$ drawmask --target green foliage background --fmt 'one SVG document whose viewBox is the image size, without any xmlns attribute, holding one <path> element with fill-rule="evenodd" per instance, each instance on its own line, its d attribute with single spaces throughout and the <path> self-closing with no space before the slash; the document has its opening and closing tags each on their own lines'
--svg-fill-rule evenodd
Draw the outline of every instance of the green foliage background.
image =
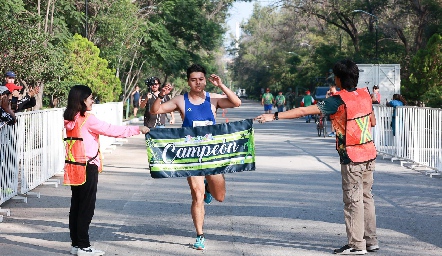
<svg viewBox="0 0 442 256">
<path fill-rule="evenodd" d="M 37 99 L 37 108 L 63 106 L 69 89 L 73 84 L 82 83 L 89 85 L 101 102 L 127 100 L 135 85 L 139 85 L 142 91 L 146 92 L 145 79 L 152 76 L 158 76 L 163 83 L 170 82 L 175 86 L 174 95 L 186 91 L 185 70 L 191 63 L 202 63 L 208 71 L 222 75 L 225 83 L 234 88 L 245 88 L 250 97 L 259 97 L 262 88 L 269 87 L 273 90 L 302 90 L 324 84 L 334 63 L 343 58 L 350 58 L 359 63 L 372 63 L 401 64 L 402 93 L 410 103 L 441 108 L 440 61 L 442 3 L 438 0 L 413 1 L 405 0 L 390 1 L 386 0 L 367 1 L 355 0 L 319 1 L 309 0 L 270 0 L 265 7 L 256 2 L 251 19 L 241 25 L 243 33 L 239 40 L 230 37 L 231 44 L 226 50 L 223 44 L 225 29 L 229 9 L 236 0 L 84 0 L 3 0 L 0 7 L 0 71 L 14 70 L 18 76 L 18 82 L 28 88 L 38 85 L 41 89 Z M 228 52 L 230 58 L 224 58 Z"/>
</svg>

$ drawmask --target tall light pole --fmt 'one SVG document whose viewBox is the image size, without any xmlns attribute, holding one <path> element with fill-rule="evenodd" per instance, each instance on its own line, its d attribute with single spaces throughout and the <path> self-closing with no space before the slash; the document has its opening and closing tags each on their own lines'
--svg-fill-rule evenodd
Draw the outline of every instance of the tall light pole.
<svg viewBox="0 0 442 256">
<path fill-rule="evenodd" d="M 87 30 L 88 26 L 88 2 L 89 1 L 85 0 L 85 38 L 88 39 L 88 28 Z"/>
<path fill-rule="evenodd" d="M 375 32 L 376 54 L 376 62 L 378 59 L 378 28 L 377 30 L 378 24 L 378 20 L 377 16 L 374 15 L 368 12 L 361 10 L 354 10 L 353 13 L 364 13 L 373 17 L 375 22 Z"/>
</svg>

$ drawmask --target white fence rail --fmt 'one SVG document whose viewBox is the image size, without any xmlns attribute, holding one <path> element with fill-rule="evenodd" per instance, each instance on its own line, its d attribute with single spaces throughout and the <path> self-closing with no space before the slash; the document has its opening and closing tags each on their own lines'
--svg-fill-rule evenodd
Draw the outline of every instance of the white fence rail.
<svg viewBox="0 0 442 256">
<path fill-rule="evenodd" d="M 438 109 L 414 107 L 398 107 L 394 113 L 393 108 L 384 106 L 375 105 L 374 108 L 377 120 L 377 124 L 373 131 L 374 135 L 374 139 L 378 152 L 388 155 L 396 159 L 408 161 L 418 165 L 430 168 L 437 172 L 442 172 L 442 109 Z M 393 133 L 393 127 L 395 128 Z"/>
<path fill-rule="evenodd" d="M 55 174 L 63 171 L 65 153 L 63 139 L 65 133 L 64 128 L 63 113 L 64 109 L 51 109 L 47 110 L 35 111 L 16 114 L 17 118 L 17 123 L 13 126 L 6 126 L 0 129 L 0 206 L 5 202 L 15 197 L 19 196 L 26 201 L 25 195 L 38 186 L 50 180 Z M 123 125 L 123 102 L 113 103 L 98 104 L 94 105 L 92 112 L 100 119 L 115 125 Z M 104 136 L 100 136 L 100 147 L 103 151 L 114 143 L 116 138 L 111 138 Z M 9 211 L 0 209 L 0 213 L 5 212 L 9 216 Z M 0 214 L 0 222 L 3 218 Z"/>
</svg>

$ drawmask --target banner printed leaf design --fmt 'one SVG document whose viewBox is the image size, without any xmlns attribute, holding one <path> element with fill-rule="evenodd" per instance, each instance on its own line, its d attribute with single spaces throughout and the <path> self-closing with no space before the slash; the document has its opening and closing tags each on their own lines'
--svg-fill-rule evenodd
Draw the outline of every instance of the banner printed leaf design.
<svg viewBox="0 0 442 256">
<path fill-rule="evenodd" d="M 152 129 L 146 136 L 146 144 L 150 170 L 152 178 L 187 177 L 190 176 L 201 176 L 235 172 L 250 171 L 255 170 L 255 156 L 253 123 L 252 119 L 245 120 L 208 126 L 173 128 Z"/>
</svg>

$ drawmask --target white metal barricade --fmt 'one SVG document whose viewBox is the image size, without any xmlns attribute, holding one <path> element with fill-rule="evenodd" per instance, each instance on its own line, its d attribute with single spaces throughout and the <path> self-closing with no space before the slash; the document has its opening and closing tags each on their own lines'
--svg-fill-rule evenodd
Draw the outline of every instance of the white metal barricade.
<svg viewBox="0 0 442 256">
<path fill-rule="evenodd" d="M 123 125 L 123 102 L 109 102 L 111 103 L 98 104 L 94 104 L 91 112 L 99 119 L 105 121 L 110 124 L 115 125 Z M 118 140 L 116 138 L 104 136 L 100 135 L 100 150 L 103 152 Z"/>
<path fill-rule="evenodd" d="M 16 130 L 18 146 L 16 151 L 20 161 L 19 169 L 21 174 L 20 179 L 20 189 L 19 194 L 25 194 L 48 180 L 57 173 L 62 171 L 64 163 L 63 127 L 63 109 L 51 109 L 49 110 L 35 111 L 17 114 L 17 119 Z"/>
<path fill-rule="evenodd" d="M 393 119 L 393 108 L 384 106 L 374 105 L 374 111 L 376 116 L 377 122 L 376 126 L 373 130 L 374 139 L 376 147 L 379 152 L 390 156 L 394 159 L 409 161 L 413 163 L 431 168 L 438 172 L 442 172 L 442 109 L 437 109 L 417 107 L 397 107 L 395 112 L 396 116 Z M 393 126 L 395 129 L 393 134 Z M 394 125 L 391 124 L 394 120 Z"/>
<path fill-rule="evenodd" d="M 18 195 L 18 164 L 16 151 L 17 145 L 15 133 L 15 126 L 8 126 L 3 126 L 0 130 L 0 174 L 0 205 L 14 196 Z"/>
</svg>

